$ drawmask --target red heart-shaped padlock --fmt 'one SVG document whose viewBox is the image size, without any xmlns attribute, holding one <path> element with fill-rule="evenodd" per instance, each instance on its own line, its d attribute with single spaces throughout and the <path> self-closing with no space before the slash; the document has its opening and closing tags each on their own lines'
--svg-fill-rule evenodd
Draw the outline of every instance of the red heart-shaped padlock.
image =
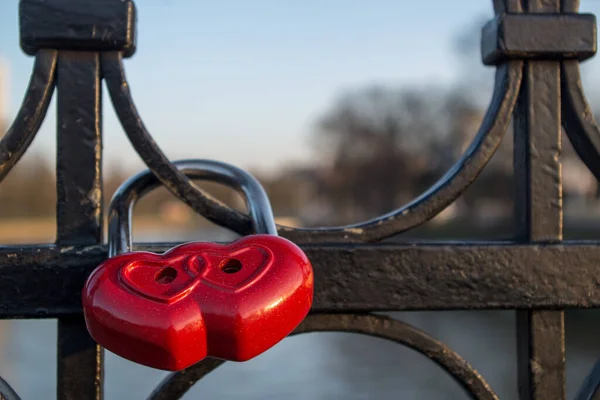
<svg viewBox="0 0 600 400">
<path fill-rule="evenodd" d="M 193 270 L 197 272 L 198 268 L 190 269 L 188 264 L 202 262 L 201 258 L 169 253 L 162 255 L 146 252 L 136 252 L 123 254 L 106 260 L 90 275 L 82 293 L 82 301 L 88 331 L 95 340 L 107 349 L 125 358 L 151 367 L 168 370 L 180 370 L 207 356 L 206 337 L 206 330 L 200 307 L 192 295 L 193 288 L 199 285 L 197 277 L 189 273 Z"/>
<path fill-rule="evenodd" d="M 174 248 L 162 255 L 145 252 L 127 253 L 108 259 L 92 273 L 83 292 L 83 303 L 88 329 L 93 338 L 109 350 L 138 363 L 161 369 L 178 370 L 185 368 L 209 356 L 235 361 L 245 361 L 267 350 L 287 336 L 303 320 L 310 310 L 313 294 L 313 273 L 310 263 L 302 250 L 288 240 L 273 235 L 251 235 L 226 245 L 210 243 L 188 243 Z"/>
<path fill-rule="evenodd" d="M 208 355 L 233 361 L 246 361 L 266 351 L 290 334 L 307 315 L 312 304 L 313 292 L 313 272 L 309 261 L 304 253 L 293 243 L 280 237 L 269 235 L 250 235 L 228 245 L 221 245 L 210 243 L 181 245 L 176 251 L 184 253 L 197 252 L 202 255 L 205 265 L 198 273 L 202 282 L 194 291 L 194 295 L 200 305 L 207 330 Z"/>
<path fill-rule="evenodd" d="M 206 160 L 187 160 L 173 163 L 188 175 L 223 183 L 243 193 L 250 216 L 252 231 L 259 234 L 244 237 L 230 244 L 190 243 L 178 246 L 161 255 L 147 252 L 131 252 L 132 244 L 130 224 L 134 201 L 160 183 L 149 170 L 127 180 L 116 192 L 109 207 L 109 258 L 91 274 L 82 292 L 84 313 L 89 333 L 99 344 L 119 355 L 144 365 L 167 370 L 181 370 L 209 356 L 235 361 L 245 361 L 267 350 L 291 333 L 307 315 L 312 305 L 313 293 L 313 272 L 309 261 L 301 249 L 291 242 L 279 237 L 268 197 L 259 182 L 249 174 L 229 164 Z"/>
</svg>

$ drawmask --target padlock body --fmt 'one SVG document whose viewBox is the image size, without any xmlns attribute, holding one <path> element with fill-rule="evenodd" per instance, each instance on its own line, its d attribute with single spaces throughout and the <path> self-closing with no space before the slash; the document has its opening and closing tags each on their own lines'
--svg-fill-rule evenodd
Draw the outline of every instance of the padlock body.
<svg viewBox="0 0 600 400">
<path fill-rule="evenodd" d="M 246 361 L 266 351 L 291 333 L 309 312 L 313 297 L 313 270 L 303 251 L 288 240 L 273 235 L 250 235 L 225 245 L 204 242 L 182 244 L 161 255 L 147 252 L 128 253 L 108 259 L 92 273 L 83 292 L 84 313 L 90 334 L 98 343 L 117 354 L 144 365 L 167 370 L 181 370 L 209 356 L 234 361 Z"/>
<path fill-rule="evenodd" d="M 190 295 L 193 282 L 185 288 L 179 285 L 180 290 L 176 293 L 172 288 L 176 282 L 160 283 L 160 272 L 171 268 L 179 268 L 183 260 L 165 260 L 161 255 L 147 252 L 133 252 L 108 259 L 91 274 L 82 293 L 82 299 L 85 319 L 89 333 L 97 342 L 108 350 L 124 358 L 149 367 L 165 370 L 174 371 L 183 369 L 206 357 L 206 331 L 201 311 L 195 299 Z M 168 296 L 156 289 L 159 284 L 174 292 L 172 296 Z M 143 279 L 146 274 L 159 278 L 159 282 Z M 186 272 L 182 270 L 179 276 L 183 276 Z M 133 270 L 135 274 L 127 274 Z"/>
<path fill-rule="evenodd" d="M 259 234 L 244 237 L 228 245 L 222 245 L 211 243 L 196 243 L 180 245 L 177 251 L 201 254 L 204 262 L 204 268 L 198 272 L 202 283 L 195 290 L 207 328 L 208 354 L 213 357 L 234 361 L 246 361 L 268 350 L 292 332 L 304 319 L 312 307 L 314 279 L 312 267 L 304 252 L 289 240 L 276 236 Z"/>
</svg>

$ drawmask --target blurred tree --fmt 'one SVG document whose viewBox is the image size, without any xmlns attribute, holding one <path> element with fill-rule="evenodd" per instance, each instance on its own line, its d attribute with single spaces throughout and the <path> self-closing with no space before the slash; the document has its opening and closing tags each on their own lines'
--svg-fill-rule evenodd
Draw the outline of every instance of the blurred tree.
<svg viewBox="0 0 600 400">
<path fill-rule="evenodd" d="M 479 51 L 480 29 L 487 18 L 479 18 L 456 37 L 454 42 L 458 64 L 456 80 L 450 89 L 423 87 L 418 90 L 381 84 L 343 93 L 317 122 L 315 131 L 317 150 L 329 169 L 327 184 L 322 188 L 331 204 L 334 215 L 329 223 L 348 223 L 376 216 L 395 209 L 419 195 L 444 174 L 461 155 L 477 133 L 491 96 L 494 69 L 482 66 Z M 501 214 L 512 213 L 513 181 L 513 134 L 511 126 L 496 153 L 479 178 L 458 200 L 459 211 L 473 215 L 480 207 L 483 214 L 490 214 L 490 206 Z M 582 165 L 565 136 L 562 157 L 566 170 L 577 169 L 574 173 L 565 174 L 565 195 L 581 196 L 581 191 L 590 192 L 589 188 L 580 182 L 588 178 L 589 173 Z"/>
<path fill-rule="evenodd" d="M 55 214 L 55 201 L 56 197 L 54 173 L 47 159 L 41 153 L 27 153 L 0 185 L 0 217 L 8 218 L 29 217 L 47 217 Z"/>
<path fill-rule="evenodd" d="M 327 192 L 339 218 L 346 221 L 372 217 L 393 209 L 410 200 L 428 187 L 449 168 L 462 148 L 464 141 L 472 136 L 468 131 L 480 116 L 480 111 L 459 91 L 446 92 L 435 88 L 420 91 L 378 86 L 346 93 L 339 98 L 330 110 L 325 113 L 317 123 L 317 143 L 322 152 L 330 161 L 331 175 Z"/>
<path fill-rule="evenodd" d="M 454 47 L 459 67 L 455 87 L 463 93 L 483 110 L 486 108 L 485 99 L 489 98 L 493 85 L 493 76 L 495 69 L 491 67 L 485 67 L 481 64 L 480 51 L 480 34 L 481 28 L 492 16 L 480 16 L 455 37 Z M 564 198 L 569 199 L 595 195 L 597 184 L 593 176 L 587 169 L 577 155 L 567 136 L 563 133 L 561 158 L 563 165 Z M 499 150 L 491 162 L 490 166 L 484 170 L 484 177 L 493 174 L 498 176 L 499 184 L 486 188 L 476 182 L 470 190 L 465 193 L 465 197 L 477 197 L 479 191 L 486 190 L 507 191 L 512 194 L 512 180 L 507 180 L 512 174 L 513 130 L 511 126 Z M 589 69 L 590 63 L 584 63 L 582 69 L 583 80 L 590 79 L 593 70 Z M 596 104 L 599 92 L 591 89 L 587 94 L 592 104 Z M 592 85 L 583 85 L 588 89 L 595 87 Z M 499 176 L 499 170 L 505 171 Z"/>
</svg>

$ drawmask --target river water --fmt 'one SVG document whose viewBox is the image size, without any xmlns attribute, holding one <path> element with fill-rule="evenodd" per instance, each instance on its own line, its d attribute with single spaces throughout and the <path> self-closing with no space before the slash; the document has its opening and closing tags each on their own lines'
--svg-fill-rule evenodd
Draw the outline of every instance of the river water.
<svg viewBox="0 0 600 400">
<path fill-rule="evenodd" d="M 457 383 L 434 363 L 414 351 L 384 340 L 352 334 L 328 333 L 311 333 L 288 338 L 264 354 L 246 363 L 229 363 L 219 368 L 199 382 L 186 394 L 185 399 L 424 399 L 464 399 L 468 398 Z M 419 327 L 460 354 L 483 375 L 501 399 L 517 399 L 516 363 L 515 311 L 462 311 L 457 312 L 424 312 L 394 313 L 394 317 Z M 0 321 L 0 374 L 14 387 L 24 400 L 43 400 L 55 398 L 56 383 L 56 322 L 52 320 Z M 573 398 L 578 386 L 600 355 L 600 341 L 595 333 L 600 331 L 600 311 L 578 311 L 567 313 L 567 378 L 569 398 Z M 145 399 L 166 373 L 137 365 L 107 352 L 106 359 L 106 399 Z"/>
</svg>

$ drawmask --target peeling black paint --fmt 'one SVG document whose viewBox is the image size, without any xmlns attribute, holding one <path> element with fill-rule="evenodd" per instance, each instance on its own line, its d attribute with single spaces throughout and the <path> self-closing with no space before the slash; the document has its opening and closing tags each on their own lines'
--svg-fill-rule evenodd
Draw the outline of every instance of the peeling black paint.
<svg viewBox="0 0 600 400">
<path fill-rule="evenodd" d="M 518 329 L 520 390 L 522 399 L 561 399 L 565 398 L 564 309 L 600 308 L 600 242 L 563 242 L 560 160 L 560 130 L 563 125 L 578 154 L 595 176 L 600 179 L 600 130 L 588 107 L 579 72 L 579 62 L 596 52 L 596 17 L 578 14 L 579 0 L 492 0 L 497 18 L 487 26 L 482 45 L 484 62 L 497 66 L 494 93 L 479 133 L 456 165 L 424 194 L 387 215 L 351 226 L 316 229 L 295 229 L 279 226 L 280 234 L 302 245 L 314 265 L 316 292 L 312 314 L 295 333 L 318 331 L 344 331 L 376 336 L 409 346 L 433 360 L 453 376 L 473 399 L 496 399 L 496 395 L 480 375 L 455 352 L 413 327 L 371 313 L 377 311 L 519 309 Z M 105 79 L 115 110 L 134 148 L 161 183 L 192 208 L 214 222 L 244 235 L 250 232 L 250 219 L 193 186 L 171 163 L 155 143 L 137 111 L 125 75 L 123 60 L 135 51 L 135 8 L 131 0 L 20 0 L 21 47 L 35 58 L 31 79 L 15 121 L 0 142 L 0 180 L 5 177 L 27 149 L 45 117 L 55 86 L 58 90 L 57 167 L 57 244 L 0 247 L 0 318 L 57 318 L 59 322 L 57 399 L 101 399 L 103 395 L 103 350 L 88 337 L 81 315 L 80 290 L 87 276 L 107 255 L 102 236 L 102 184 L 101 79 Z M 470 243 L 384 243 L 380 241 L 421 225 L 439 213 L 466 190 L 493 156 L 514 115 L 515 123 L 515 165 L 518 229 L 512 242 Z M 198 380 L 223 363 L 209 358 L 188 370 L 168 376 L 150 396 L 154 400 L 180 398 Z M 166 250 L 170 244 L 138 244 L 138 248 L 156 251 Z M 3 383 L 0 387 L 3 397 L 17 399 Z"/>
</svg>

